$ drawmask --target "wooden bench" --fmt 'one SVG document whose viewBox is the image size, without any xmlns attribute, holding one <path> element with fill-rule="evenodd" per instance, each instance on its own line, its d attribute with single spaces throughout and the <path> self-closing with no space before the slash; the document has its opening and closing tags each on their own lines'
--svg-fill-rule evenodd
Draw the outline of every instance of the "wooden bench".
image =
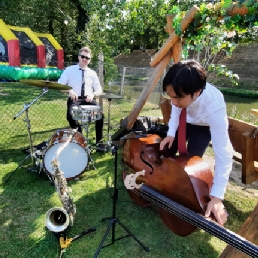
<svg viewBox="0 0 258 258">
<path fill-rule="evenodd" d="M 256 206 L 252 212 L 244 223 L 239 231 L 238 230 L 238 235 L 242 236 L 243 237 L 252 243 L 256 245 L 258 245 L 258 229 L 257 231 L 258 225 L 258 205 L 256 205 Z M 219 257 L 220 258 L 247 258 L 251 256 L 249 256 L 235 248 L 229 245 L 228 244 Z"/>
<path fill-rule="evenodd" d="M 249 184 L 257 180 L 258 180 L 258 128 L 253 125 L 233 118 L 229 118 L 229 136 L 232 143 L 234 149 L 237 153 L 233 158 L 242 164 L 242 183 Z"/>
</svg>

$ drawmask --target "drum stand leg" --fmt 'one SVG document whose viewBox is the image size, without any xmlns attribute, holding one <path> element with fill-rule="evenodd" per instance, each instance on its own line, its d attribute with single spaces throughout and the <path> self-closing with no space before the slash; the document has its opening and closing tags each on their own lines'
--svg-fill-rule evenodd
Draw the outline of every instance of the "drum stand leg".
<svg viewBox="0 0 258 258">
<path fill-rule="evenodd" d="M 89 161 L 92 165 L 93 169 L 96 170 L 96 168 L 94 164 L 94 161 L 91 156 L 91 151 L 89 147 L 87 147 L 86 150 L 88 154 L 89 160 Z"/>
<path fill-rule="evenodd" d="M 94 164 L 94 161 L 91 156 L 91 151 L 92 153 L 93 149 L 90 144 L 88 144 L 86 148 L 87 154 L 88 152 L 89 161 L 92 165 L 93 169 L 96 170 L 96 168 Z M 82 124 L 84 129 L 86 133 L 86 143 L 89 143 L 89 138 L 88 139 L 89 129 L 89 122 L 85 124 L 81 123 Z"/>
<path fill-rule="evenodd" d="M 108 116 L 107 121 L 108 119 L 107 124 L 107 135 L 105 135 L 105 138 L 107 138 L 107 141 L 105 142 L 101 140 L 101 143 L 98 143 L 97 149 L 98 149 L 105 152 L 111 151 L 112 147 L 112 144 L 110 131 L 111 127 L 110 122 L 111 108 L 111 104 L 112 98 L 108 98 Z"/>
<path fill-rule="evenodd" d="M 114 242 L 127 237 L 132 237 L 137 243 L 141 245 L 144 250 L 148 252 L 149 248 L 144 245 L 125 225 L 124 226 L 116 216 L 116 205 L 118 197 L 117 178 L 117 151 L 118 147 L 113 145 L 112 150 L 112 154 L 115 155 L 115 159 L 114 164 L 115 164 L 114 183 L 114 194 L 112 198 L 113 200 L 113 210 L 112 217 L 103 218 L 102 221 L 109 219 L 109 224 L 107 229 L 97 250 L 94 256 L 94 258 L 96 258 L 99 254 L 102 248 L 112 245 Z M 123 228 L 127 235 L 117 238 L 115 238 L 115 228 L 116 224 Z M 111 229 L 112 231 L 112 241 L 111 243 L 104 246 L 103 245 L 110 231 Z"/>
</svg>

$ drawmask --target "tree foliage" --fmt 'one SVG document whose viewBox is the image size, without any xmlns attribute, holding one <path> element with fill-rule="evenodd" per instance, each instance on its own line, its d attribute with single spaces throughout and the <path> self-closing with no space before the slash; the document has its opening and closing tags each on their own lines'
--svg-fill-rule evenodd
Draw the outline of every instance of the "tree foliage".
<svg viewBox="0 0 258 258">
<path fill-rule="evenodd" d="M 174 16 L 172 27 L 177 35 L 184 38 L 184 58 L 188 57 L 189 53 L 193 53 L 194 57 L 200 61 L 203 65 L 211 71 L 215 71 L 219 75 L 225 75 L 230 78 L 231 82 L 237 85 L 238 75 L 228 70 L 226 66 L 222 65 L 215 65 L 219 63 L 218 57 L 230 56 L 237 45 L 241 41 L 250 41 L 252 36 L 255 41 L 255 35 L 249 36 L 252 31 L 257 31 L 258 21 L 258 2 L 253 0 L 249 0 L 243 3 L 241 1 L 235 6 L 240 7 L 244 6 L 248 8 L 248 13 L 244 15 L 231 15 L 228 10 L 232 5 L 232 1 L 225 1 L 217 2 L 215 5 L 202 3 L 199 7 L 199 10 L 195 16 L 193 21 L 183 33 L 180 23 L 187 10 L 182 10 L 179 6 L 175 6 L 170 10 L 170 14 Z"/>
<path fill-rule="evenodd" d="M 76 61 L 78 48 L 84 45 L 89 45 L 95 54 L 95 61 L 100 51 L 105 55 L 105 62 L 112 62 L 112 57 L 122 52 L 130 51 L 134 49 L 159 49 L 167 39 L 168 35 L 164 29 L 166 22 L 166 14 L 170 13 L 174 15 L 173 27 L 178 35 L 185 40 L 184 56 L 194 51 L 197 58 L 201 58 L 201 50 L 204 50 L 202 59 L 205 66 L 214 62 L 219 51 L 223 50 L 225 54 L 230 54 L 238 42 L 244 42 L 257 41 L 257 23 L 258 19 L 257 12 L 258 8 L 256 0 L 249 0 L 245 2 L 249 10 L 249 14 L 242 16 L 238 15 L 232 16 L 226 16 L 225 10 L 232 4 L 231 0 L 212 1 L 174 0 L 108 0 L 104 2 L 99 0 L 75 0 L 71 1 L 51 0 L 42 1 L 38 0 L 0 0 L 0 16 L 7 24 L 21 26 L 30 27 L 33 31 L 51 33 L 58 41 L 65 50 L 65 61 Z M 180 29 L 180 21 L 193 4 L 198 4 L 200 10 L 196 16 L 194 21 L 183 34 Z M 215 9 L 208 3 L 215 2 Z M 239 0 L 240 5 L 244 0 Z M 64 20 L 68 22 L 66 26 Z"/>
</svg>

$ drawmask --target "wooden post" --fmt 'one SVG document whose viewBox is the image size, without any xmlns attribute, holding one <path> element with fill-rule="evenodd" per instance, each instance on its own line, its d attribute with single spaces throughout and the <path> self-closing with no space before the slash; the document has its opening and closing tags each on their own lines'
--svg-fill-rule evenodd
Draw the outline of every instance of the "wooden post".
<svg viewBox="0 0 258 258">
<path fill-rule="evenodd" d="M 256 139 L 251 137 L 251 136 L 253 133 L 253 129 L 252 129 L 248 131 L 247 131 L 242 134 L 243 143 L 242 162 L 242 182 L 245 184 L 249 184 L 257 180 L 258 178 L 258 173 L 255 172 L 255 168 L 254 164 L 255 158 L 255 141 Z"/>
<path fill-rule="evenodd" d="M 160 107 L 162 112 L 164 125 L 165 124 L 168 124 L 170 118 L 171 108 L 171 100 L 169 99 L 165 99 L 161 93 L 160 98 Z M 181 39 L 178 39 L 173 45 L 171 49 L 172 49 L 172 56 L 174 63 L 176 63 L 180 61 L 182 57 L 182 48 Z M 165 32 L 166 31 L 171 35 L 173 32 L 172 24 L 173 20 L 173 16 L 172 15 L 168 15 L 166 16 L 167 20 L 167 24 L 165 28 Z"/>
<path fill-rule="evenodd" d="M 165 29 L 165 31 L 169 33 L 170 36 L 173 32 L 174 30 L 172 27 L 172 26 L 174 15 L 166 15 L 167 24 L 166 25 L 164 29 Z M 172 52 L 171 59 L 173 56 L 173 50 Z"/>
<path fill-rule="evenodd" d="M 174 63 L 176 63 L 180 61 L 182 57 L 182 48 L 181 39 L 179 38 L 172 46 L 172 55 Z M 165 27 L 165 31 L 169 33 L 169 35 L 173 35 L 172 34 L 174 30 L 172 27 L 172 23 L 173 21 L 174 15 L 166 15 L 167 23 Z"/>
<path fill-rule="evenodd" d="M 174 16 L 175 15 L 168 15 L 170 14 L 166 15 L 167 24 L 166 24 L 165 28 L 164 28 L 167 33 L 169 33 L 169 35 L 171 35 L 173 31 L 172 24 Z"/>
<path fill-rule="evenodd" d="M 150 63 L 150 66 L 154 67 L 155 66 L 158 64 L 167 53 L 169 50 L 179 38 L 176 34 L 177 33 L 173 32 L 162 47 L 159 51 L 154 57 Z M 182 20 L 181 25 L 182 31 L 184 31 L 193 20 L 196 13 L 199 9 L 197 6 L 193 6 L 190 10 Z"/>
<path fill-rule="evenodd" d="M 126 67 L 123 67 L 122 77 L 121 81 L 120 94 L 121 95 L 123 95 L 124 82 L 126 70 Z"/>
<path fill-rule="evenodd" d="M 238 234 L 246 239 L 256 245 L 258 245 L 258 236 L 257 232 L 258 222 L 258 205 L 256 205 L 256 206 L 250 215 L 244 223 L 241 228 L 238 232 Z M 246 258 L 251 257 L 233 247 L 229 245 L 226 246 L 226 247 L 219 257 L 220 258 Z"/>
<path fill-rule="evenodd" d="M 144 88 L 140 96 L 136 102 L 128 117 L 127 122 L 127 129 L 131 129 L 139 114 L 147 100 L 149 96 L 153 90 L 162 74 L 163 74 L 164 70 L 168 64 L 170 60 L 171 56 L 171 51 L 170 49 L 161 61 L 154 70 L 152 74 Z"/>
<path fill-rule="evenodd" d="M 182 55 L 182 48 L 181 39 L 179 39 L 173 44 L 172 48 L 173 56 L 174 63 L 176 63 L 180 61 L 181 61 Z"/>
<path fill-rule="evenodd" d="M 104 87 L 104 57 L 103 53 L 99 53 L 99 57 L 98 55 L 99 61 L 99 78 L 101 86 Z"/>
<path fill-rule="evenodd" d="M 104 57 L 103 53 L 99 53 L 99 57 L 98 55 L 99 61 L 99 77 L 100 83 L 103 89 L 104 89 Z M 99 104 L 102 110 L 103 110 L 103 99 L 101 98 L 99 98 Z"/>
<path fill-rule="evenodd" d="M 251 109 L 251 112 L 254 114 L 258 115 L 258 109 Z"/>
<path fill-rule="evenodd" d="M 171 104 L 171 100 L 163 97 L 164 98 L 160 100 L 160 107 L 162 112 L 163 118 L 163 122 L 164 124 L 168 124 L 170 117 L 172 107 Z"/>
<path fill-rule="evenodd" d="M 226 10 L 226 14 L 230 16 L 234 16 L 238 14 L 241 16 L 248 14 L 248 9 L 245 5 L 249 1 L 244 1 L 246 2 L 243 2 L 240 6 L 238 2 L 235 3 L 228 8 Z M 257 1 L 258 0 L 254 1 L 257 2 Z"/>
</svg>

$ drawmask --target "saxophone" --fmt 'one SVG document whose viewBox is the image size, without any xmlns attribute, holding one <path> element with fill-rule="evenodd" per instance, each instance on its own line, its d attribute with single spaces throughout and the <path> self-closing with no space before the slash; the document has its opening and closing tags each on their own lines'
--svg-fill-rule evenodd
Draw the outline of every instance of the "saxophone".
<svg viewBox="0 0 258 258">
<path fill-rule="evenodd" d="M 51 162 L 53 168 L 54 174 L 54 181 L 55 187 L 61 201 L 63 208 L 54 207 L 47 211 L 46 216 L 45 224 L 47 228 L 51 231 L 56 232 L 61 232 L 65 231 L 68 226 L 73 226 L 74 216 L 76 212 L 76 207 L 73 203 L 73 199 L 69 196 L 69 192 L 72 190 L 67 186 L 67 182 L 63 172 L 60 169 L 60 164 L 58 160 L 58 157 L 63 149 L 67 146 L 70 141 L 77 130 L 72 130 L 71 134 L 68 138 L 64 145 L 61 145 L 56 152 Z"/>
</svg>

